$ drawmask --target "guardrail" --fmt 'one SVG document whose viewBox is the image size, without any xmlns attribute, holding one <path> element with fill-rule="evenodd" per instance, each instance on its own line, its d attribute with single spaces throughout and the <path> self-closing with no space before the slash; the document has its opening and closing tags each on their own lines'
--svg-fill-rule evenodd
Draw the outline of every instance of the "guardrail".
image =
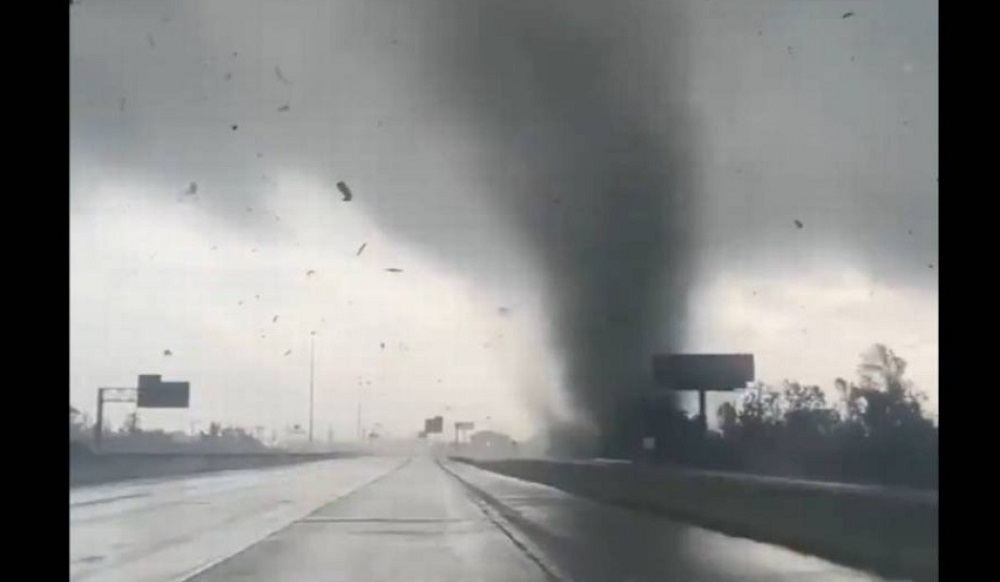
<svg viewBox="0 0 1000 582">
<path fill-rule="evenodd" d="M 506 475 L 546 484 L 592 499 L 644 511 L 655 512 L 727 533 L 782 545 L 853 566 L 874 570 L 888 577 L 902 577 L 920 580 L 937 580 L 938 552 L 938 492 L 777 478 L 639 464 L 592 461 L 513 460 L 478 460 L 454 457 L 458 461 Z"/>
</svg>

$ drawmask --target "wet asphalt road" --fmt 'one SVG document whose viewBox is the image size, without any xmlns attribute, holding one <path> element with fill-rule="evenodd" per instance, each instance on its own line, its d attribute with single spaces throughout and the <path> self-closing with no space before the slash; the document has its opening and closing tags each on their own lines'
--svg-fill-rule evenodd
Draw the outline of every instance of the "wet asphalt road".
<svg viewBox="0 0 1000 582">
<path fill-rule="evenodd" d="M 331 461 L 278 470 L 233 472 L 224 476 L 190 478 L 101 491 L 71 494 L 71 567 L 71 580 L 102 580 L 230 582 L 445 581 L 576 582 L 852 580 L 877 580 L 881 578 L 773 545 L 732 537 L 659 517 L 590 502 L 548 487 L 491 473 L 462 464 L 418 457 L 411 459 L 374 458 Z M 123 550 L 114 544 L 132 543 Z"/>
</svg>

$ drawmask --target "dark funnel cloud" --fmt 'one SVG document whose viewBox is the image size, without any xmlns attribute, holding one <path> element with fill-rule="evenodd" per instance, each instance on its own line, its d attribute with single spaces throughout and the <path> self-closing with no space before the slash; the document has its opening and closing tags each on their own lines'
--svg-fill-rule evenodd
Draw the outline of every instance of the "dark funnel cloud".
<svg viewBox="0 0 1000 582">
<path fill-rule="evenodd" d="M 684 336 L 685 307 L 690 267 L 688 226 L 694 219 L 691 201 L 694 141 L 686 107 L 684 21 L 681 11 L 646 2 L 576 2 L 482 2 L 449 4 L 435 31 L 440 53 L 431 81 L 438 91 L 462 96 L 462 108 L 456 112 L 490 146 L 478 169 L 493 211 L 511 224 L 533 254 L 543 274 L 553 331 L 565 366 L 565 379 L 571 402 L 609 441 L 622 436 L 621 410 L 648 382 L 650 353 L 679 348 Z"/>
</svg>

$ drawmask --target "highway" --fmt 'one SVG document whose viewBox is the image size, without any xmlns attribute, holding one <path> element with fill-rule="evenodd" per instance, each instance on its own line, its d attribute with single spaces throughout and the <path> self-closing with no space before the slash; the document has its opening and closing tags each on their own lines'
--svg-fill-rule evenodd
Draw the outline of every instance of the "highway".
<svg viewBox="0 0 1000 582">
<path fill-rule="evenodd" d="M 484 471 L 467 465 L 425 457 L 403 458 L 372 457 L 326 461 L 302 465 L 70 489 L 71 580 L 151 582 L 379 581 L 588 582 L 702 581 L 877 580 L 882 578 L 779 547 L 732 537 L 668 519 L 590 502 L 549 487 Z"/>
</svg>

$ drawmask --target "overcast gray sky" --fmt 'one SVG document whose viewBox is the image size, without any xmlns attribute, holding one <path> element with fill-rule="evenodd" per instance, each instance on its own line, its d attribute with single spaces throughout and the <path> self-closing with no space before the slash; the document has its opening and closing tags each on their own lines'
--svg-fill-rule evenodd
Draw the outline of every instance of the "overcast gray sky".
<svg viewBox="0 0 1000 582">
<path fill-rule="evenodd" d="M 672 12 L 650 3 L 553 2 L 550 15 L 522 11 L 499 25 L 479 3 L 421 0 L 391 2 L 219 0 L 179 2 L 87 0 L 71 8 L 71 402 L 92 413 L 96 387 L 132 384 L 140 372 L 193 382 L 192 410 L 142 413 L 148 425 L 182 428 L 210 420 L 279 428 L 307 421 L 309 333 L 317 330 L 317 432 L 353 439 L 359 389 L 364 389 L 363 420 L 397 434 L 413 433 L 432 413 L 461 416 L 525 438 L 537 430 L 548 409 L 563 410 L 569 380 L 564 323 L 552 317 L 567 278 L 545 253 L 522 224 L 525 216 L 549 216 L 552 201 L 534 189 L 539 175 L 561 175 L 565 168 L 511 144 L 545 143 L 546 151 L 564 146 L 544 113 L 573 107 L 572 95 L 535 95 L 531 81 L 510 89 L 510 80 L 559 72 L 562 53 L 588 77 L 591 45 L 567 41 L 563 28 L 610 51 L 618 92 L 640 95 L 613 115 L 636 115 L 652 135 L 676 134 L 678 121 L 655 111 L 683 111 L 690 236 L 685 242 L 683 349 L 755 352 L 760 379 L 776 382 L 788 377 L 829 387 L 836 376 L 852 376 L 860 353 L 873 342 L 885 342 L 910 362 L 910 375 L 936 408 L 938 384 L 937 7 L 931 0 L 680 2 Z M 509 102 L 518 134 L 498 144 L 489 133 L 509 112 L 480 127 L 474 112 Z M 495 194 L 503 188 L 526 191 L 514 213 Z M 334 184 L 346 180 L 355 198 L 344 203 Z M 677 32 L 667 59 L 658 38 Z M 471 63 L 483 74 L 461 74 Z"/>
</svg>

